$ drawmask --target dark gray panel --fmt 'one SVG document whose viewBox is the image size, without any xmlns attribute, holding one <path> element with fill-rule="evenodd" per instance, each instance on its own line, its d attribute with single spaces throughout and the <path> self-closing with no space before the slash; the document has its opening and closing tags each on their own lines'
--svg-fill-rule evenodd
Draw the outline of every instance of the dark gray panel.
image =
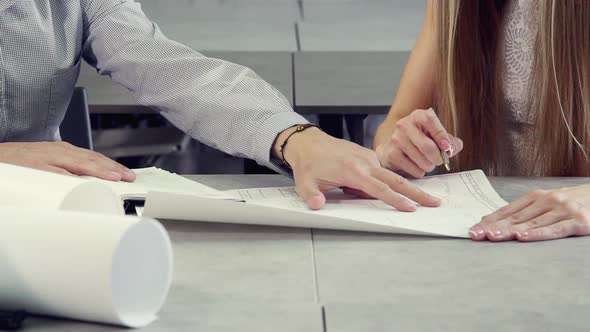
<svg viewBox="0 0 590 332">
<path fill-rule="evenodd" d="M 297 107 L 337 106 L 341 107 L 372 106 L 381 107 L 379 111 L 383 112 L 392 103 L 408 57 L 410 52 L 301 52 L 294 55 L 296 103 Z"/>
</svg>

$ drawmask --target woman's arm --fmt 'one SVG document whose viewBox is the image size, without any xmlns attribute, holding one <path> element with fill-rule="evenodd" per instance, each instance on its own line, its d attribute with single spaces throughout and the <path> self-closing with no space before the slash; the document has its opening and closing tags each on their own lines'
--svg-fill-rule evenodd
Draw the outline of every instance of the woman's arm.
<svg viewBox="0 0 590 332">
<path fill-rule="evenodd" d="M 435 111 L 431 108 L 433 104 L 437 81 L 437 58 L 436 54 L 437 48 L 434 2 L 431 0 L 428 5 L 422 30 L 405 70 L 396 99 L 386 119 L 379 128 L 374 139 L 374 148 L 381 165 L 395 172 L 400 171 L 418 179 L 443 164 L 442 150 L 448 157 L 452 157 L 461 151 L 463 144 L 461 140 L 449 134 L 439 120 Z"/>
<path fill-rule="evenodd" d="M 374 148 L 389 141 L 394 131 L 396 122 L 407 116 L 416 109 L 427 109 L 431 107 L 433 103 L 433 98 L 436 86 L 436 56 L 437 38 L 434 8 L 435 4 L 433 0 L 429 0 L 422 29 L 418 38 L 416 45 L 411 53 L 408 63 L 406 67 L 394 102 L 385 120 L 378 129 L 374 138 L 373 145 Z"/>
</svg>

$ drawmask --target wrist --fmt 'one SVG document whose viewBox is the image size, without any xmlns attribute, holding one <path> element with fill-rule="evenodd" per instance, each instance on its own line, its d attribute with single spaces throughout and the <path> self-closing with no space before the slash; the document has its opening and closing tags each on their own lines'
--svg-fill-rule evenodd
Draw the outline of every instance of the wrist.
<svg viewBox="0 0 590 332">
<path fill-rule="evenodd" d="M 383 145 L 389 140 L 392 135 L 394 130 L 389 125 L 385 123 L 382 123 L 377 129 L 373 139 L 372 149 L 376 151 L 378 147 Z"/>
<path fill-rule="evenodd" d="M 305 159 L 305 155 L 313 145 L 326 137 L 330 137 L 318 128 L 316 127 L 310 127 L 298 132 L 297 131 L 298 126 L 294 126 L 285 130 L 278 135 L 273 147 L 273 154 L 275 158 L 286 161 L 291 168 L 295 168 L 301 161 Z M 288 144 L 285 144 L 288 139 Z"/>
<path fill-rule="evenodd" d="M 374 150 L 380 163 L 383 165 L 382 158 L 384 152 L 385 144 L 379 144 L 375 146 L 374 145 Z"/>
</svg>

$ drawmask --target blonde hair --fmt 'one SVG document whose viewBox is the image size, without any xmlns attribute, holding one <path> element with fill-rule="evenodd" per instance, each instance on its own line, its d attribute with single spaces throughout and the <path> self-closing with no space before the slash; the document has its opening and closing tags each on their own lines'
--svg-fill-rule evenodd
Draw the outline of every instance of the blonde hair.
<svg viewBox="0 0 590 332">
<path fill-rule="evenodd" d="M 590 125 L 588 118 L 590 107 L 590 1 L 584 0 L 538 0 L 539 29 L 535 43 L 535 60 L 533 66 L 533 76 L 530 83 L 529 110 L 535 114 L 534 141 L 529 144 L 530 148 L 526 150 L 535 168 L 527 170 L 528 174 L 536 173 L 549 176 L 590 176 L 588 153 L 590 146 Z M 436 104 L 441 120 L 451 133 L 463 139 L 465 143 L 464 151 L 458 156 L 458 170 L 481 168 L 492 176 L 497 173 L 498 134 L 504 125 L 499 71 L 498 50 L 499 35 L 507 0 L 474 1 L 470 0 L 436 0 L 436 18 L 438 33 L 439 89 Z"/>
</svg>

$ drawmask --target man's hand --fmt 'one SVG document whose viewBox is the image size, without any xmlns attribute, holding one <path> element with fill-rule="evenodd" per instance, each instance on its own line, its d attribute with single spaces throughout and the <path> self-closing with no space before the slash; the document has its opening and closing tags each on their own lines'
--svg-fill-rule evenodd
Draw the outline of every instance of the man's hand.
<svg viewBox="0 0 590 332">
<path fill-rule="evenodd" d="M 85 175 L 113 181 L 135 181 L 135 175 L 131 170 L 99 153 L 79 148 L 64 142 L 37 142 L 33 143 L 0 143 L 0 162 L 48 171 L 56 173 L 65 174 Z"/>
<path fill-rule="evenodd" d="M 401 211 L 411 212 L 416 210 L 416 206 L 407 197 L 424 206 L 436 207 L 440 205 L 440 201 L 417 188 L 401 176 L 386 169 L 381 166 L 375 152 L 350 142 L 334 138 L 315 128 L 310 128 L 300 133 L 294 134 L 289 140 L 284 152 L 287 161 L 293 169 L 297 192 L 304 198 L 309 208 L 316 210 L 322 208 L 325 204 L 324 192 L 340 187 L 352 188 L 352 192 L 361 192 L 381 200 Z M 280 146 L 285 139 L 295 128 L 290 128 L 281 133 L 275 142 L 274 151 L 275 155 L 280 156 Z"/>
</svg>

